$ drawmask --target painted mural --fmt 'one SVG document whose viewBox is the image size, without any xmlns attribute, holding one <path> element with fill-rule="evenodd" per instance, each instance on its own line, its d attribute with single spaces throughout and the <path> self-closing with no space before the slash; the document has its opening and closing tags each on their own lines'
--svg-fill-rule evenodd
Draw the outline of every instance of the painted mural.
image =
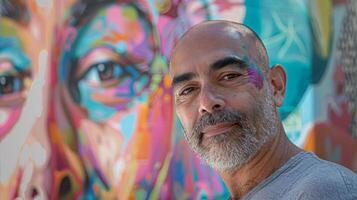
<svg viewBox="0 0 357 200">
<path fill-rule="evenodd" d="M 357 53 L 357 2 L 342 0 L 276 0 L 273 4 L 267 0 L 86 0 L 0 0 L 0 199 L 125 199 L 227 199 L 228 192 L 218 175 L 198 159 L 185 144 L 181 126 L 175 115 L 172 99 L 170 78 L 167 73 L 170 51 L 177 40 L 188 28 L 204 20 L 226 19 L 244 23 L 253 28 L 266 44 L 271 65 L 281 63 L 287 71 L 288 80 L 286 101 L 279 111 L 288 135 L 295 144 L 324 158 L 344 165 L 357 172 L 357 71 L 356 65 Z"/>
</svg>

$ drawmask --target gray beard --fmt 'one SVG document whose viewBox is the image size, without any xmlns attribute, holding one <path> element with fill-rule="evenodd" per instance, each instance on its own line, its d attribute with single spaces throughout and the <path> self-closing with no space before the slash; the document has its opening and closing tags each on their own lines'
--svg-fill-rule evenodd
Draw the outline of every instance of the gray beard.
<svg viewBox="0 0 357 200">
<path fill-rule="evenodd" d="M 278 118 L 274 110 L 274 105 L 271 93 L 268 89 L 265 89 L 266 96 L 263 101 L 257 103 L 253 113 L 254 119 L 249 119 L 245 114 L 238 111 L 230 110 L 222 110 L 211 114 L 207 114 L 198 121 L 194 127 L 190 137 L 185 133 L 185 137 L 191 147 L 203 161 L 213 168 L 221 172 L 228 171 L 238 168 L 250 161 L 262 147 L 265 144 L 276 135 L 277 130 L 276 125 Z M 235 123 L 235 125 L 229 132 L 207 138 L 203 138 L 202 131 L 205 126 L 223 122 Z"/>
</svg>

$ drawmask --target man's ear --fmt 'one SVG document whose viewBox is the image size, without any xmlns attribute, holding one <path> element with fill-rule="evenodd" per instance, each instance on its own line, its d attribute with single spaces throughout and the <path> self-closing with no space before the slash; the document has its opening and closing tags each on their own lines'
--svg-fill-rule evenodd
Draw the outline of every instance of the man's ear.
<svg viewBox="0 0 357 200">
<path fill-rule="evenodd" d="M 282 106 L 284 100 L 286 89 L 286 74 L 284 68 L 279 64 L 275 65 L 269 70 L 269 80 L 272 86 L 273 90 L 274 101 L 276 106 L 278 107 Z"/>
</svg>

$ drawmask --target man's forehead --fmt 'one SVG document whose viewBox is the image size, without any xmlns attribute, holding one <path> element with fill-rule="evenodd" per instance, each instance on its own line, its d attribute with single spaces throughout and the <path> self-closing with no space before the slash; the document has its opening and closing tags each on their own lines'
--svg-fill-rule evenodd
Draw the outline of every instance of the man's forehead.
<svg viewBox="0 0 357 200">
<path fill-rule="evenodd" d="M 172 53 L 170 65 L 170 70 L 182 66 L 184 62 L 199 60 L 198 55 L 205 56 L 206 62 L 207 62 L 217 56 L 225 56 L 225 54 L 219 55 L 209 55 L 211 51 L 217 53 L 222 51 L 231 54 L 235 54 L 239 57 L 251 60 L 253 62 L 257 65 L 267 65 L 267 58 L 263 55 L 259 54 L 265 54 L 264 47 L 254 33 L 248 28 L 243 25 L 224 21 L 209 21 L 195 26 L 191 29 L 179 40 Z"/>
<path fill-rule="evenodd" d="M 239 39 L 242 37 L 246 37 L 250 35 L 252 35 L 252 31 L 247 27 L 241 24 L 225 21 L 207 21 L 199 24 L 193 27 L 185 33 L 183 37 L 179 40 L 176 46 L 177 47 L 191 41 L 191 40 L 204 39 L 209 39 L 213 37 L 218 39 L 221 38 L 235 39 Z"/>
<path fill-rule="evenodd" d="M 197 55 L 203 52 L 208 53 L 213 50 L 218 51 L 229 49 L 234 49 L 238 50 L 247 46 L 247 39 L 244 39 L 246 32 L 243 33 L 233 30 L 232 27 L 222 27 L 210 26 L 208 27 L 196 28 L 196 30 L 189 31 L 177 44 L 173 50 L 171 60 L 174 61 L 187 59 L 193 55 Z M 214 56 L 213 54 L 209 56 Z"/>
<path fill-rule="evenodd" d="M 176 73 L 189 70 L 190 71 L 194 70 L 195 66 L 200 68 L 203 66 L 209 67 L 210 66 L 214 63 L 227 57 L 234 57 L 243 61 L 248 61 L 249 57 L 242 54 L 238 54 L 237 51 L 228 48 L 224 49 L 222 48 L 218 48 L 211 51 L 203 51 L 199 54 L 196 53 L 192 51 L 183 51 L 181 52 L 185 55 L 179 55 L 178 54 L 177 59 L 171 61 L 172 70 L 171 68 L 170 72 Z"/>
</svg>

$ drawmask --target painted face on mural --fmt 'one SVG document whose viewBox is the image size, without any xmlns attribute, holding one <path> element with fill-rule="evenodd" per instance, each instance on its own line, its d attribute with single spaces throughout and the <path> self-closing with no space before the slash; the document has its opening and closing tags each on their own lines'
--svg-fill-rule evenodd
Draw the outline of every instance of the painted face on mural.
<svg viewBox="0 0 357 200">
<path fill-rule="evenodd" d="M 264 47 L 252 32 L 244 26 L 230 23 L 218 22 L 200 24 L 189 31 L 177 45 L 173 53 L 170 68 L 170 73 L 173 78 L 174 96 L 178 115 L 185 130 L 186 139 L 196 153 L 213 168 L 222 171 L 229 170 L 242 165 L 248 161 L 259 151 L 261 147 L 275 135 L 278 116 L 271 87 L 267 80 L 268 63 Z"/>
<path fill-rule="evenodd" d="M 32 68 L 32 63 L 30 59 L 28 49 L 26 49 L 31 43 L 31 36 L 26 32 L 25 27 L 8 18 L 4 18 L 0 18 L 0 61 L 0 140 L 4 137 L 15 124 L 20 116 L 23 104 L 26 99 L 31 80 Z"/>
<path fill-rule="evenodd" d="M 60 78 L 64 84 L 65 106 L 69 108 L 71 121 L 79 136 L 80 152 L 86 167 L 90 168 L 89 173 L 90 177 L 92 172 L 98 174 L 104 183 L 111 184 L 117 184 L 126 177 L 122 170 L 130 166 L 135 170 L 124 173 L 132 173 L 139 178 L 145 176 L 145 172 L 152 173 L 152 165 L 162 165 L 171 144 L 171 126 L 173 118 L 170 91 L 170 78 L 160 75 L 160 67 L 166 66 L 165 60 L 159 55 L 155 32 L 147 15 L 135 4 L 118 3 L 116 4 L 108 4 L 95 10 L 91 18 L 84 23 L 76 27 L 75 38 L 68 51 L 64 51 L 61 64 L 59 68 Z M 142 162 L 147 164 L 137 173 L 134 166 L 140 166 Z M 156 153 L 150 150 L 154 148 Z M 156 72 L 158 76 L 152 74 Z M 165 107 L 165 111 L 161 110 Z"/>
<path fill-rule="evenodd" d="M 124 112 L 132 107 L 134 103 L 134 97 L 140 96 L 149 81 L 147 76 L 145 76 L 149 69 L 149 64 L 154 60 L 154 48 L 152 31 L 149 22 L 145 20 L 134 6 L 126 5 L 114 5 L 98 11 L 98 14 L 87 24 L 80 29 L 78 33 L 81 36 L 76 39 L 72 52 L 72 56 L 79 61 L 77 61 L 74 72 L 74 85 L 78 90 L 78 100 L 83 108 L 87 110 L 88 118 L 94 121 L 105 121 L 112 117 L 120 111 Z M 128 130 L 126 130 L 128 138 L 123 138 L 127 142 L 133 131 L 131 125 L 135 120 L 136 116 L 124 117 L 117 116 L 115 120 L 125 120 Z"/>
<path fill-rule="evenodd" d="M 0 156 L 0 198 L 12 198 L 21 197 L 26 199 L 38 197 L 42 198 L 48 195 L 50 188 L 51 177 L 48 176 L 49 170 L 48 166 L 49 160 L 49 144 L 47 136 L 47 128 L 46 124 L 47 114 L 48 77 L 47 70 L 47 50 L 48 40 L 43 40 L 48 33 L 47 24 L 44 20 L 48 13 L 44 13 L 42 8 L 35 4 L 31 7 L 24 1 L 1 1 L 4 10 L 0 19 L 0 151 L 2 152 Z M 40 33 L 35 30 L 42 30 Z"/>
</svg>

